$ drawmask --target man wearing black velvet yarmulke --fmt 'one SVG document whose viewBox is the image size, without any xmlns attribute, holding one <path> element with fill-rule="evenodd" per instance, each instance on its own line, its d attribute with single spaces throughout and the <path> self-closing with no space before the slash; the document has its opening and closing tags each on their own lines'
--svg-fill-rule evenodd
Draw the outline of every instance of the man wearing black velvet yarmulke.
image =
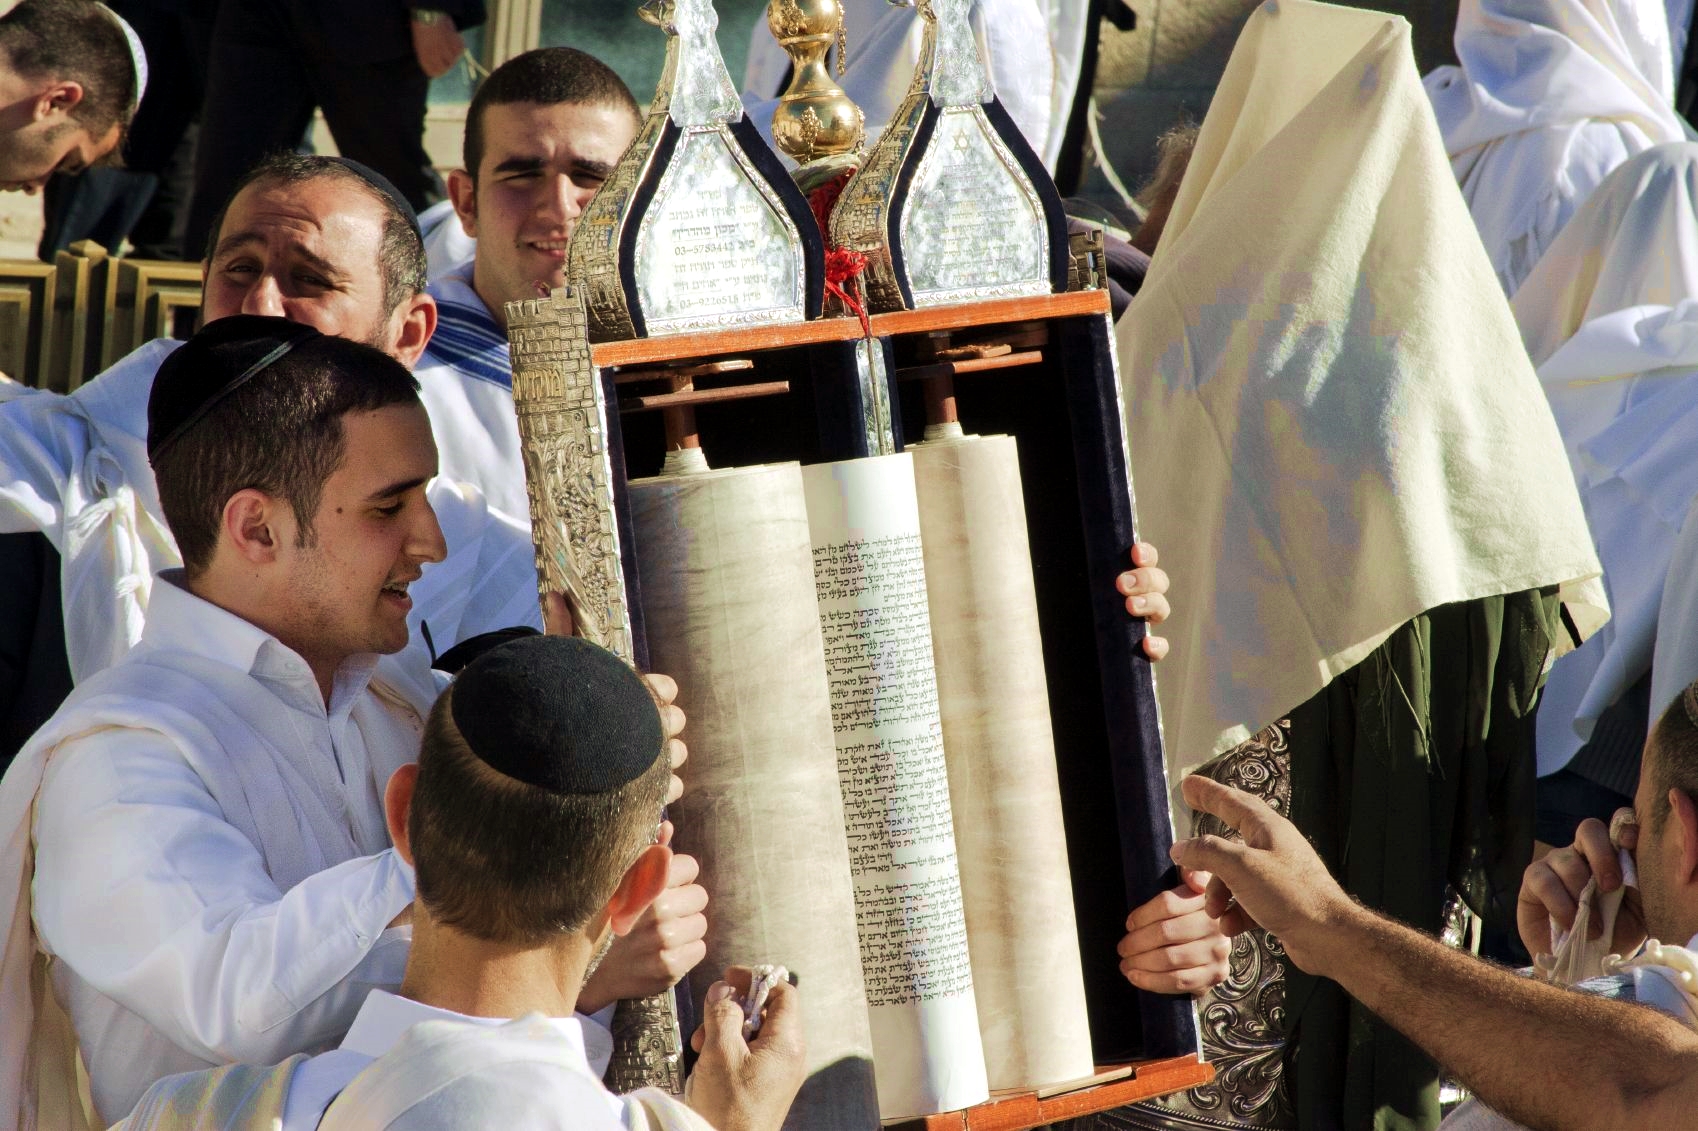
<svg viewBox="0 0 1698 1131">
<path fill-rule="evenodd" d="M 654 840 L 668 773 L 660 718 L 648 689 L 630 668 L 598 646 L 573 638 L 534 636 L 496 645 L 470 662 L 430 712 L 417 764 L 397 769 L 386 789 L 386 817 L 397 854 L 417 869 L 412 946 L 399 995 L 373 990 L 339 1050 L 266 1068 L 231 1068 L 171 1077 L 154 1085 L 122 1128 L 137 1131 L 175 1127 L 180 1112 L 193 1110 L 232 1131 L 281 1125 L 282 1131 L 406 1131 L 452 1127 L 532 1128 L 778 1131 L 806 1072 L 797 989 L 780 982 L 767 997 L 759 1036 L 745 1041 L 738 991 L 747 991 L 748 970 L 733 970 L 710 992 L 685 1103 L 650 1088 L 619 1098 L 606 1091 L 586 1063 L 583 1031 L 571 1012 L 585 969 L 611 937 L 630 931 L 641 910 L 665 885 L 671 849 Z"/>
</svg>

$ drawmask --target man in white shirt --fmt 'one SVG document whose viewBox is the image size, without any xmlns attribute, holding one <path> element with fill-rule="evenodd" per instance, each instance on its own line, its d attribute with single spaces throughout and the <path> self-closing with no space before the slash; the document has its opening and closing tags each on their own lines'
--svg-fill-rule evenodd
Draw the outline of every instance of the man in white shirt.
<svg viewBox="0 0 1698 1131">
<path fill-rule="evenodd" d="M 563 286 L 566 244 L 582 212 L 636 135 L 642 112 L 617 74 L 590 55 L 570 47 L 531 50 L 502 64 L 480 86 L 468 110 L 462 168 L 450 173 L 448 185 L 460 228 L 477 240 L 474 257 L 435 279 L 428 292 L 436 301 L 437 327 L 415 371 L 441 447 L 443 475 L 479 486 L 493 508 L 528 521 L 529 513 L 512 392 L 504 303 L 537 296 L 539 285 Z"/>
<path fill-rule="evenodd" d="M 118 663 L 88 678 L 21 754 L 0 788 L 6 881 L 18 893 L 0 969 L 6 1024 L 0 1035 L 0 1094 L 19 1097 L 22 1125 L 77 1124 L 80 1113 L 63 1030 L 53 1042 L 57 1003 L 66 1008 L 88 1070 L 97 1117 L 117 1118 L 162 1074 L 229 1061 L 271 1061 L 337 1038 L 370 985 L 395 984 L 404 958 L 411 875 L 387 847 L 380 792 L 391 771 L 412 758 L 430 697 L 373 677 L 379 656 L 407 642 L 411 585 L 446 549 L 425 489 L 435 474 L 435 446 L 411 376 L 384 352 L 280 319 L 244 316 L 218 320 L 165 361 L 149 395 L 147 438 L 163 511 L 188 568 L 160 575 L 141 642 Z M 668 984 L 654 976 L 655 955 L 637 953 L 603 965 L 595 1004 Z M 697 960 L 705 894 L 674 872 L 687 906 L 679 919 L 688 963 Z M 54 993 L 32 995 L 32 914 Z M 29 904 L 33 815 L 34 907 Z"/>
<path fill-rule="evenodd" d="M 572 1006 L 587 966 L 611 937 L 627 933 L 665 884 L 671 851 L 653 838 L 668 778 L 660 717 L 642 680 L 612 654 L 586 641 L 562 637 L 530 637 L 498 644 L 473 660 L 441 696 L 427 720 L 418 762 L 398 769 L 387 785 L 385 812 L 397 856 L 415 865 L 418 893 L 412 905 L 413 940 L 400 996 L 373 990 L 338 1051 L 279 1065 L 270 1078 L 254 1077 L 236 1105 L 216 1071 L 169 1078 L 153 1086 L 125 1125 L 129 1131 L 168 1126 L 179 1111 L 217 1112 L 222 1127 L 312 1128 L 615 1126 L 700 1128 L 702 1119 L 722 1131 L 777 1131 L 805 1073 L 796 989 L 782 981 L 771 987 L 758 1036 L 745 1039 L 744 1014 L 727 982 L 711 991 L 686 1106 L 650 1088 L 619 1098 L 603 1089 Z M 530 1068 L 503 1088 L 489 1086 L 520 1063 Z M 749 991 L 747 970 L 727 973 Z"/>
<path fill-rule="evenodd" d="M 84 0 L 24 0 L 0 16 L 0 190 L 39 191 L 54 172 L 75 173 L 108 157 L 116 149 L 145 89 L 147 70 L 141 43 L 129 25 L 104 5 Z"/>
</svg>

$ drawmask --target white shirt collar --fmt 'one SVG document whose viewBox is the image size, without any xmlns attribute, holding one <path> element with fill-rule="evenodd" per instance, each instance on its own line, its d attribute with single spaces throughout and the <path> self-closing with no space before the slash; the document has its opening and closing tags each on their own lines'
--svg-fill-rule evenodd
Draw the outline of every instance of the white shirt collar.
<svg viewBox="0 0 1698 1131">
<path fill-rule="evenodd" d="M 286 698 L 302 698 L 302 706 L 317 704 L 322 710 L 323 701 L 310 666 L 299 654 L 256 625 L 186 590 L 184 571 L 179 568 L 160 571 L 150 597 L 150 609 L 141 635 L 143 643 L 189 653 L 255 676 Z M 358 654 L 347 658 L 336 672 L 328 715 L 344 715 L 367 686 L 379 660 L 375 655 Z"/>
<path fill-rule="evenodd" d="M 508 1024 L 512 1019 L 468 1016 L 425 1004 L 381 990 L 371 990 L 340 1047 L 375 1059 L 389 1051 L 412 1026 L 428 1020 L 449 1020 L 491 1028 Z M 611 1038 L 597 1026 L 591 1026 L 593 1033 L 607 1041 L 608 1049 L 598 1051 L 597 1062 L 592 1063 L 586 1044 L 586 1031 L 577 1016 L 564 1018 L 552 1017 L 544 1019 L 568 1044 L 575 1055 L 582 1060 L 585 1071 L 598 1079 L 605 1069 L 611 1050 Z"/>
</svg>

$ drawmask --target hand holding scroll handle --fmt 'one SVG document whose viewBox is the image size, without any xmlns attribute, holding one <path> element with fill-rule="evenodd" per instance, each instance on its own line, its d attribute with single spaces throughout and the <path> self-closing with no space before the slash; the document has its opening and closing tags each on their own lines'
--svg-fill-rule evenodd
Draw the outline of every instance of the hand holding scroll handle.
<svg viewBox="0 0 1698 1131">
<path fill-rule="evenodd" d="M 1132 569 L 1117 575 L 1115 584 L 1118 593 L 1124 597 L 1127 612 L 1153 626 L 1163 623 L 1172 612 L 1166 595 L 1169 585 L 1168 575 L 1157 566 L 1158 556 L 1156 546 L 1139 541 L 1131 550 Z M 1165 638 L 1152 633 L 1145 636 L 1144 647 L 1146 655 L 1152 662 L 1159 661 L 1168 654 L 1169 644 Z"/>
</svg>

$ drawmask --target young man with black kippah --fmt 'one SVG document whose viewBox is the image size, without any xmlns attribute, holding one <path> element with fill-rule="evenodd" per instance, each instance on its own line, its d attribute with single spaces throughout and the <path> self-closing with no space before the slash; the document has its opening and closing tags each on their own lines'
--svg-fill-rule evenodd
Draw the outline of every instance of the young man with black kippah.
<svg viewBox="0 0 1698 1131">
<path fill-rule="evenodd" d="M 132 29 L 110 9 L 92 0 L 24 0 L 0 17 L 0 190 L 20 190 L 32 194 L 43 187 L 54 172 L 76 173 L 114 153 L 139 101 L 146 81 L 146 57 Z"/>
<path fill-rule="evenodd" d="M 418 762 L 398 769 L 387 784 L 386 816 L 397 854 L 417 870 L 412 945 L 399 995 L 373 990 L 338 1051 L 265 1069 L 231 1068 L 167 1078 L 152 1087 L 123 1127 L 128 1131 L 172 1127 L 182 1111 L 194 1110 L 225 1128 L 354 1129 L 485 1127 L 661 1128 L 777 1131 L 805 1072 L 796 989 L 781 982 L 768 997 L 760 1035 L 744 1040 L 742 1011 L 727 990 L 711 991 L 686 1105 L 650 1088 L 621 1098 L 606 1092 L 587 1064 L 584 1032 L 570 1013 L 584 972 L 611 937 L 625 933 L 665 884 L 671 850 L 654 841 L 668 774 L 659 714 L 641 679 L 613 655 L 585 640 L 531 636 L 498 645 L 472 661 L 438 700 L 426 725 Z"/>
<path fill-rule="evenodd" d="M 165 360 L 149 394 L 146 444 L 162 509 L 185 566 L 156 576 L 141 642 L 117 663 L 84 679 L 0 782 L 0 887 L 13 892 L 0 985 L 0 1096 L 34 1111 L 60 1111 L 68 1125 L 80 1126 L 73 1048 L 53 1043 L 72 1033 L 87 1069 L 97 1119 L 121 1117 L 151 1081 L 174 1071 L 236 1061 L 272 1061 L 340 1038 L 369 986 L 397 984 L 405 954 L 412 876 L 388 846 L 381 797 L 390 774 L 416 754 L 420 726 L 440 682 L 422 698 L 376 674 L 379 658 L 408 642 L 411 586 L 446 550 L 426 489 L 437 471 L 434 441 L 411 374 L 382 351 L 281 319 L 240 315 L 215 322 Z M 654 955 L 626 946 L 597 984 L 637 978 L 646 993 L 671 983 L 648 973 Z M 31 1002 L 32 979 L 52 986 Z M 54 1029 L 59 1005 L 71 1024 Z"/>
</svg>

